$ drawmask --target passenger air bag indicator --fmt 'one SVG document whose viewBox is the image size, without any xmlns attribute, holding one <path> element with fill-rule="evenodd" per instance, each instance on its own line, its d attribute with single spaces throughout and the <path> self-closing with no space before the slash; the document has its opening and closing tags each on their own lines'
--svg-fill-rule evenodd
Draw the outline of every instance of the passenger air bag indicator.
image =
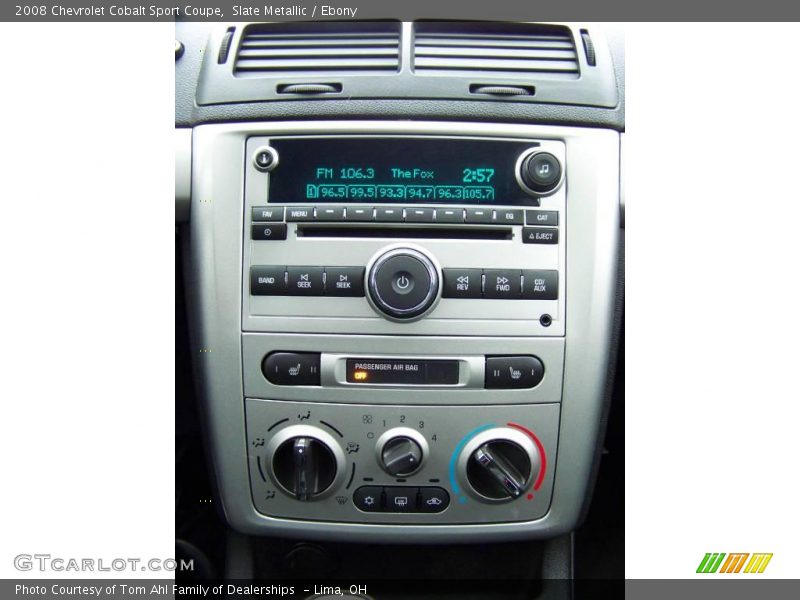
<svg viewBox="0 0 800 600">
<path fill-rule="evenodd" d="M 354 358 L 346 360 L 346 379 L 348 383 L 365 384 L 404 385 L 456 385 L 459 380 L 459 362 L 455 360 L 378 359 L 374 358 Z"/>
</svg>

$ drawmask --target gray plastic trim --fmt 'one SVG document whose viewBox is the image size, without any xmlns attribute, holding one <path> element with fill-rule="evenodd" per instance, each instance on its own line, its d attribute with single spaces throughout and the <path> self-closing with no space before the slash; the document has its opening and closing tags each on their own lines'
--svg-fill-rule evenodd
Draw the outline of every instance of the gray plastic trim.
<svg viewBox="0 0 800 600">
<path fill-rule="evenodd" d="M 612 332 L 620 217 L 619 202 L 619 134 L 611 130 L 507 124 L 373 121 L 322 121 L 209 125 L 195 128 L 193 143 L 193 184 L 188 277 L 193 339 L 196 347 L 210 350 L 193 354 L 205 414 L 214 473 L 220 488 L 221 510 L 230 524 L 240 532 L 335 540 L 370 541 L 391 539 L 399 543 L 447 543 L 556 537 L 575 528 L 586 495 L 599 432 Z M 570 233 L 567 239 L 566 294 L 567 328 L 557 462 L 550 509 L 542 518 L 530 521 L 498 524 L 425 526 L 309 522 L 269 517 L 257 512 L 252 502 L 247 461 L 242 360 L 243 171 L 245 139 L 251 135 L 314 133 L 450 134 L 563 140 L 567 151 L 567 211 L 570 217 Z M 215 192 L 222 183 L 240 191 L 216 198 Z"/>
<path fill-rule="evenodd" d="M 191 196 L 191 175 L 192 153 L 192 129 L 175 129 L 174 141 L 175 149 L 175 200 L 176 222 L 184 222 L 189 221 Z"/>
<path fill-rule="evenodd" d="M 278 73 L 244 77 L 234 75 L 235 59 L 245 30 L 251 23 L 223 23 L 214 28 L 209 36 L 196 88 L 196 104 L 200 106 L 294 99 L 308 101 L 307 94 L 278 94 L 278 87 L 292 84 L 339 83 L 343 87 L 341 93 L 329 95 L 357 99 L 382 98 L 410 98 L 468 100 L 493 103 L 552 104 L 614 108 L 619 104 L 619 98 L 611 54 L 606 39 L 596 24 L 562 24 L 571 32 L 581 75 L 576 78 L 560 78 L 549 75 L 529 75 L 498 74 L 480 71 L 463 74 L 456 72 L 415 72 L 413 65 L 414 23 L 403 21 L 400 34 L 400 69 L 396 72 L 330 72 L 326 71 L 282 74 Z M 536 85 L 536 94 L 498 97 L 471 93 L 470 86 L 475 84 L 501 86 Z M 594 42 L 597 62 L 596 66 L 589 66 L 583 51 L 580 32 L 581 28 L 589 28 Z M 221 66 L 216 60 L 217 52 L 231 26 L 236 26 L 231 48 L 233 57 Z"/>
<path fill-rule="evenodd" d="M 620 224 L 623 229 L 625 226 L 626 192 L 625 173 L 626 143 L 626 136 L 624 132 L 620 134 L 620 195 L 619 193 L 620 201 Z"/>
</svg>

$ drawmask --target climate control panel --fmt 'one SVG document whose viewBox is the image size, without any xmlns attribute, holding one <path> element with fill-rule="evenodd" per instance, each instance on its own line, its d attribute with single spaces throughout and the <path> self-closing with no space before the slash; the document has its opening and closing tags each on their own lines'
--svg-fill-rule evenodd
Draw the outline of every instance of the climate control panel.
<svg viewBox="0 0 800 600">
<path fill-rule="evenodd" d="M 268 516 L 318 521 L 422 524 L 493 523 L 535 520 L 544 516 L 550 506 L 559 414 L 558 403 L 521 406 L 446 406 L 352 405 L 247 399 L 246 410 L 251 491 L 256 510 Z"/>
</svg>

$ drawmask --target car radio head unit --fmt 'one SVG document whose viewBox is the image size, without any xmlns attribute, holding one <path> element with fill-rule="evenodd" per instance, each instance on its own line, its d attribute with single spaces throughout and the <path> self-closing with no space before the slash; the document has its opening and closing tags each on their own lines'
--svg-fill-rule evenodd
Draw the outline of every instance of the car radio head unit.
<svg viewBox="0 0 800 600">
<path fill-rule="evenodd" d="M 270 147 L 257 150 L 255 165 L 270 169 L 269 202 L 280 204 L 314 202 L 441 204 L 539 205 L 537 193 L 553 191 L 561 180 L 561 169 L 558 160 L 550 154 L 537 152 L 538 144 L 510 140 L 407 137 L 366 137 L 340 136 L 333 138 L 287 138 L 271 140 Z"/>
</svg>

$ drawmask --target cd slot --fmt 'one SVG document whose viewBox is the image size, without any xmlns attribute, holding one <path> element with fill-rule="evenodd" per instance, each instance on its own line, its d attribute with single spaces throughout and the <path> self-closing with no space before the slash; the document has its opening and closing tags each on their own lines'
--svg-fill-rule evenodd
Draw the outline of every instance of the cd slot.
<svg viewBox="0 0 800 600">
<path fill-rule="evenodd" d="M 460 239 L 495 240 L 506 241 L 512 239 L 512 227 L 485 227 L 471 226 L 467 227 L 379 226 L 353 225 L 333 225 L 297 224 L 297 237 L 316 238 L 384 238 L 393 239 L 397 238 L 414 239 Z"/>
</svg>

